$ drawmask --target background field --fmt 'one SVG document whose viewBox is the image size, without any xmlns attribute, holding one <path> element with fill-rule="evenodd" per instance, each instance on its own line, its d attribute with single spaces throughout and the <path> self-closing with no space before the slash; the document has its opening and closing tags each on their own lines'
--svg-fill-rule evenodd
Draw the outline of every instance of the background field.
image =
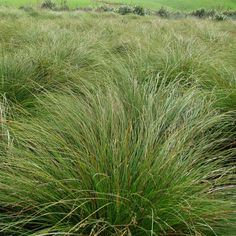
<svg viewBox="0 0 236 236">
<path fill-rule="evenodd" d="M 112 1 L 114 0 L 108 0 L 112 2 L 117 2 L 121 3 L 125 2 L 129 4 L 143 5 L 144 6 L 151 8 L 158 8 L 162 6 L 163 6 L 178 10 L 191 10 L 201 8 L 201 7 L 206 8 L 236 8 L 236 1 L 234 0 L 129 0 L 123 1 L 118 0 Z"/>
<path fill-rule="evenodd" d="M 38 6 L 44 1 L 41 0 L 0 0 L 0 5 L 9 6 L 14 6 L 18 7 L 23 5 Z M 91 7 L 99 5 L 100 4 L 96 1 L 90 0 L 69 0 L 67 1 L 68 5 L 72 8 L 81 7 Z M 63 1 L 60 0 L 53 1 L 59 4 Z"/>
<path fill-rule="evenodd" d="M 118 3 L 122 4 L 141 5 L 148 8 L 153 8 L 153 9 L 162 7 L 163 6 L 177 10 L 191 10 L 200 8 L 204 7 L 205 8 L 213 8 L 236 9 L 236 1 L 234 0 L 193 0 L 195 1 L 189 0 L 99 0 L 68 0 L 68 5 L 73 8 L 78 7 L 84 7 L 89 6 L 91 7 L 107 3 L 115 4 Z M 0 4 L 8 6 L 16 6 L 18 7 L 24 5 L 39 5 L 43 1 L 41 0 L 0 0 Z M 55 0 L 55 2 L 61 3 L 63 1 L 59 0 Z"/>
</svg>

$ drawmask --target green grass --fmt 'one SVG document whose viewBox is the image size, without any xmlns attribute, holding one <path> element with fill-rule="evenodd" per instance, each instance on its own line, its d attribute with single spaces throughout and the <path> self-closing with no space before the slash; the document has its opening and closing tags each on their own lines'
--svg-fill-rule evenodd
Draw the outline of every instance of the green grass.
<svg viewBox="0 0 236 236">
<path fill-rule="evenodd" d="M 193 10 L 201 8 L 206 8 L 210 9 L 215 8 L 221 8 L 225 9 L 229 8 L 236 9 L 236 2 L 233 0 L 193 0 L 195 1 L 189 0 L 128 0 L 124 1 L 120 0 L 108 0 L 108 2 L 112 2 L 125 3 L 135 5 L 140 5 L 145 7 L 154 9 L 162 7 L 162 6 L 170 8 L 176 10 Z"/>
<path fill-rule="evenodd" d="M 0 5 L 16 7 L 25 6 L 40 6 L 43 1 L 44 0 L 0 0 Z M 96 1 L 92 0 L 69 0 L 68 2 L 67 0 L 68 5 L 72 8 L 81 7 L 93 7 L 99 5 Z M 61 4 L 62 1 L 60 0 L 55 0 L 54 2 L 58 4 Z"/>
<path fill-rule="evenodd" d="M 0 146 L 0 235 L 56 235 L 173 236 L 233 236 L 236 230 L 235 142 L 236 138 L 235 122 L 236 114 L 236 29 L 234 21 L 217 22 L 212 20 L 185 19 L 181 20 L 167 20 L 152 16 L 142 17 L 132 15 L 104 14 L 68 12 L 54 12 L 0 8 L 0 121 L 1 125 Z"/>
<path fill-rule="evenodd" d="M 159 8 L 163 6 L 176 10 L 192 10 L 200 8 L 205 8 L 212 9 L 210 8 L 231 9 L 236 9 L 236 2 L 233 0 L 193 0 L 195 1 L 189 0 L 107 0 L 103 1 L 89 0 L 68 0 L 67 3 L 71 8 L 82 7 L 92 7 L 108 3 L 110 2 L 111 4 L 115 3 L 135 5 L 140 5 L 149 8 L 155 9 Z M 0 0 L 0 4 L 19 7 L 23 5 L 31 5 L 33 6 L 41 4 L 42 0 Z M 54 0 L 58 3 L 61 3 L 61 0 Z"/>
</svg>

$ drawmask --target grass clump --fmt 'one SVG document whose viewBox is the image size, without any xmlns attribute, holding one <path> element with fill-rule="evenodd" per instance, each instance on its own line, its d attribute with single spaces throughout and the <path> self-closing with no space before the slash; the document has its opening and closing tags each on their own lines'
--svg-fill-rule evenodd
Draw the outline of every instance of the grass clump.
<svg viewBox="0 0 236 236">
<path fill-rule="evenodd" d="M 227 15 L 231 17 L 232 19 L 233 15 L 227 14 L 227 12 L 218 11 L 214 9 L 209 10 L 202 8 L 197 10 L 196 10 L 190 13 L 190 15 L 200 18 L 208 18 L 218 21 L 223 21 L 227 19 Z"/>
<path fill-rule="evenodd" d="M 55 9 L 56 5 L 56 3 L 51 0 L 46 0 L 41 4 L 41 8 L 51 9 Z"/>
<path fill-rule="evenodd" d="M 133 12 L 133 13 L 138 15 L 143 16 L 145 15 L 145 9 L 143 7 L 139 6 L 135 6 Z"/>
<path fill-rule="evenodd" d="M 162 7 L 155 13 L 159 16 L 165 18 L 169 17 L 170 13 L 166 8 Z"/>
<path fill-rule="evenodd" d="M 118 9 L 118 13 L 122 15 L 124 15 L 128 14 L 133 13 L 133 8 L 132 7 L 127 5 L 122 5 L 124 6 L 120 6 Z"/>
<path fill-rule="evenodd" d="M 76 92 L 60 95 L 50 95 L 41 101 L 43 117 L 30 120 L 26 123 L 19 122 L 8 127 L 13 142 L 5 159 L 1 165 L 1 204 L 3 221 L 1 227 L 2 232 L 29 232 L 39 234 L 61 233 L 90 234 L 94 231 L 99 234 L 112 235 L 128 234 L 135 235 L 152 235 L 185 234 L 189 235 L 198 234 L 209 235 L 223 231 L 225 236 L 234 231 L 234 204 L 229 197 L 232 193 L 230 179 L 233 174 L 230 167 L 224 167 L 223 163 L 231 156 L 230 152 L 220 151 L 220 145 L 228 139 L 224 134 L 229 118 L 212 111 L 211 104 L 192 90 L 184 93 L 179 93 L 179 85 L 175 83 L 166 86 L 162 84 L 157 87 L 154 81 L 143 85 L 131 80 L 121 80 L 114 83 L 110 82 L 102 88 L 82 80 Z"/>
<path fill-rule="evenodd" d="M 223 14 L 218 14 L 214 15 L 214 20 L 219 21 L 223 21 L 227 19 L 227 16 Z"/>
<path fill-rule="evenodd" d="M 208 13 L 206 9 L 202 8 L 200 9 L 198 9 L 192 12 L 192 15 L 200 18 L 204 18 L 204 17 L 208 16 Z"/>
</svg>

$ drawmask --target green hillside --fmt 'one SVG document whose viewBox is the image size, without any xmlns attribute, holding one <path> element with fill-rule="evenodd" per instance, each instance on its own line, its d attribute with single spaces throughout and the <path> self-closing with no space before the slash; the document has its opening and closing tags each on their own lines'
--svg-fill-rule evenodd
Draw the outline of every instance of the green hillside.
<svg viewBox="0 0 236 236">
<path fill-rule="evenodd" d="M 25 7 L 25 5 L 29 6 L 28 5 L 32 6 L 39 5 L 44 1 L 42 0 L 0 0 L 0 5 L 9 6 L 14 6 L 18 7 L 24 5 Z M 68 0 L 67 3 L 71 8 L 80 7 L 91 7 L 95 6 L 99 4 L 97 1 L 89 0 Z M 63 1 L 60 0 L 55 0 L 53 1 L 59 4 Z"/>
<path fill-rule="evenodd" d="M 116 2 L 120 2 L 122 3 L 124 2 L 129 4 L 140 5 L 151 8 L 158 8 L 162 6 L 168 7 L 171 8 L 178 10 L 191 10 L 201 8 L 229 8 L 236 9 L 236 1 L 234 0 L 128 0 L 124 1 L 120 0 L 116 0 Z M 114 2 L 114 0 L 110 0 L 108 1 Z"/>
<path fill-rule="evenodd" d="M 148 8 L 152 8 L 154 9 L 163 6 L 174 9 L 179 10 L 188 10 L 197 9 L 202 7 L 207 8 L 222 8 L 226 9 L 227 8 L 236 9 L 236 1 L 234 0 L 193 0 L 195 1 L 189 0 L 67 0 L 67 4 L 71 7 L 73 8 L 78 7 L 84 7 L 89 6 L 91 7 L 103 4 L 112 3 L 110 4 L 118 3 L 122 4 L 141 5 Z M 0 0 L 0 5 L 14 6 L 18 7 L 24 5 L 40 5 L 42 1 L 43 0 Z M 63 2 L 60 0 L 55 0 L 55 2 L 59 3 Z"/>
</svg>

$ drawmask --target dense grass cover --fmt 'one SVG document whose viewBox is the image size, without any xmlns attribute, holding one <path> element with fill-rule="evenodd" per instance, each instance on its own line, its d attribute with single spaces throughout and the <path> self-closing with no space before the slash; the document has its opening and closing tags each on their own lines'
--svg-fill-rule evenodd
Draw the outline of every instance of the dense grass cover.
<svg viewBox="0 0 236 236">
<path fill-rule="evenodd" d="M 175 20 L 166 20 L 155 17 L 122 16 L 111 14 L 101 14 L 22 11 L 1 8 L 0 13 L 0 82 L 1 103 L 0 108 L 1 122 L 0 159 L 0 235 L 7 235 L 153 235 L 176 235 L 232 236 L 236 232 L 235 179 L 235 148 L 236 132 L 235 128 L 236 94 L 236 26 L 234 21 L 220 22 L 193 19 Z"/>
</svg>

